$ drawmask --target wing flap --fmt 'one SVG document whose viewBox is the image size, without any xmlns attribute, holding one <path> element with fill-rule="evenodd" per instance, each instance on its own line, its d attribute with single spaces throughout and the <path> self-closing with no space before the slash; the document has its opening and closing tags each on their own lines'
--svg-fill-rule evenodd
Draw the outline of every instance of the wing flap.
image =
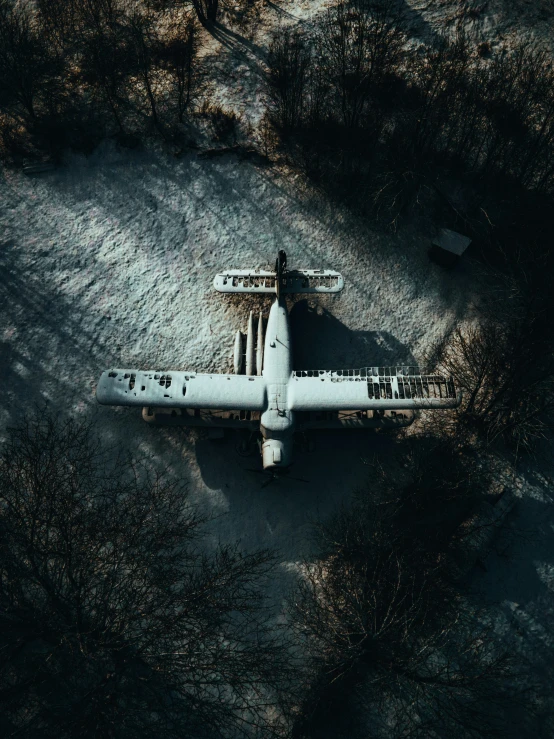
<svg viewBox="0 0 554 739">
<path fill-rule="evenodd" d="M 160 372 L 118 369 L 103 372 L 98 383 L 96 394 L 99 403 L 106 405 L 139 406 L 149 406 L 177 408 L 196 408 L 226 410 L 263 410 L 265 403 L 265 383 L 262 377 L 251 377 L 240 375 L 228 375 L 188 373 L 180 371 Z"/>
<path fill-rule="evenodd" d="M 211 429 L 229 428 L 254 430 L 258 428 L 260 412 L 254 411 L 247 411 L 235 409 L 231 411 L 179 408 L 165 408 L 145 406 L 142 411 L 142 417 L 148 424 L 164 426 L 197 427 Z"/>
</svg>

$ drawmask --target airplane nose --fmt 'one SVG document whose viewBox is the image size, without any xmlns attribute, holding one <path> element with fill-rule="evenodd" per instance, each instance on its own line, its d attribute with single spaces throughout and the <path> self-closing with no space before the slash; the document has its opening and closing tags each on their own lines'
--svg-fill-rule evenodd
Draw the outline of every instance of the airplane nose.
<svg viewBox="0 0 554 739">
<path fill-rule="evenodd" d="M 287 467 L 289 462 L 287 450 L 284 443 L 281 441 L 273 439 L 267 439 L 262 446 L 262 459 L 264 469 L 274 469 Z"/>
</svg>

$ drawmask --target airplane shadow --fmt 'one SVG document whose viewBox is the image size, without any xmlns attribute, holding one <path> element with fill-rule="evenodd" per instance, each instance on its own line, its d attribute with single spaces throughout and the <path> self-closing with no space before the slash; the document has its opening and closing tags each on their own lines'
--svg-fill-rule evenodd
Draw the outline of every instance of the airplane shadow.
<svg viewBox="0 0 554 739">
<path fill-rule="evenodd" d="M 220 535 L 223 527 L 229 526 L 229 532 L 243 530 L 249 546 L 278 546 L 285 560 L 296 562 L 311 551 L 311 532 L 313 523 L 327 517 L 357 489 L 367 486 L 370 479 L 369 461 L 376 455 L 392 454 L 395 443 L 395 433 L 370 430 L 324 430 L 295 438 L 294 461 L 288 474 L 283 478 L 268 483 L 268 475 L 262 471 L 260 458 L 255 447 L 250 457 L 241 457 L 235 449 L 239 432 L 228 432 L 222 440 L 212 441 L 198 435 L 195 446 L 195 455 L 202 479 L 207 488 L 219 491 L 224 496 L 227 516 L 217 524 Z M 408 349 L 386 332 L 352 331 L 325 309 L 308 300 L 300 300 L 290 309 L 295 368 L 356 368 L 365 366 L 413 363 L 413 358 Z"/>
<path fill-rule="evenodd" d="M 241 457 L 236 451 L 237 432 L 228 432 L 222 440 L 196 439 L 195 455 L 199 471 L 207 488 L 216 496 L 225 515 L 217 520 L 217 538 L 221 541 L 241 540 L 241 545 L 248 550 L 267 547 L 277 550 L 282 561 L 290 565 L 290 569 L 281 567 L 279 579 L 274 585 L 275 595 L 286 593 L 297 578 L 296 563 L 311 555 L 313 548 L 313 523 L 327 519 L 342 503 L 347 504 L 355 490 L 369 487 L 371 471 L 369 464 L 375 456 L 392 454 L 395 443 L 393 436 L 383 432 L 346 430 L 341 432 L 329 431 L 312 432 L 309 438 L 313 445 L 309 450 L 302 442 L 295 443 L 294 460 L 289 472 L 280 478 L 273 480 L 262 470 L 260 456 L 255 448 L 250 457 Z"/>
<path fill-rule="evenodd" d="M 306 298 L 295 303 L 290 312 L 290 320 L 293 350 L 293 369 L 355 369 L 367 366 L 413 365 L 417 363 L 407 347 L 386 331 L 353 331 L 346 326 L 324 307 Z"/>
</svg>

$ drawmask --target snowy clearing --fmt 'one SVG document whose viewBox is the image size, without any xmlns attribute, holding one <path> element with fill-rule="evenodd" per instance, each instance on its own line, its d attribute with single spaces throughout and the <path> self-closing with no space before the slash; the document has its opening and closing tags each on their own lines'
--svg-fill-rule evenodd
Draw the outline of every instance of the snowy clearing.
<svg viewBox="0 0 554 739">
<path fill-rule="evenodd" d="M 249 309 L 269 311 L 270 299 L 220 296 L 211 289 L 213 274 L 225 268 L 268 267 L 281 247 L 286 250 L 292 267 L 336 269 L 344 275 L 345 289 L 340 296 L 298 301 L 292 312 L 292 327 L 304 344 L 295 366 L 333 369 L 380 364 L 417 363 L 426 348 L 467 315 L 486 290 L 469 258 L 449 273 L 428 260 L 427 252 L 433 234 L 409 227 L 394 236 L 379 233 L 312 193 L 305 183 L 281 170 L 228 156 L 201 160 L 193 153 L 177 159 L 162 151 L 128 152 L 106 144 L 88 158 L 69 155 L 64 168 L 32 178 L 7 169 L 0 174 L 0 364 L 3 387 L 0 421 L 2 430 L 45 402 L 60 416 L 74 415 L 93 419 L 106 444 L 131 449 L 137 456 L 153 454 L 162 466 L 189 480 L 191 497 L 220 517 L 213 526 L 213 535 L 225 543 L 240 539 L 244 547 L 273 546 L 281 552 L 284 579 L 274 590 L 278 597 L 285 595 L 297 562 L 309 548 L 310 522 L 328 513 L 369 477 L 364 460 L 392 442 L 384 435 L 327 432 L 315 435 L 315 452 L 297 450 L 292 475 L 309 481 L 285 480 L 260 490 L 259 457 L 246 459 L 236 455 L 233 436 L 213 442 L 190 430 L 150 428 L 135 410 L 98 407 L 93 393 L 101 372 L 111 366 L 223 372 L 231 370 L 234 332 L 245 328 Z M 506 553 L 487 559 L 488 572 L 475 577 L 493 599 L 500 601 L 507 622 L 528 634 L 538 652 L 550 639 L 547 622 L 552 615 L 554 534 L 551 501 L 540 492 L 545 483 L 541 477 L 536 496 L 527 495 L 512 517 L 530 538 L 515 537 Z M 262 108 L 248 97 L 260 89 L 256 71 L 240 91 L 235 82 L 253 63 L 255 52 L 239 57 L 230 53 L 222 56 L 229 93 L 222 89 L 215 97 L 227 105 L 240 98 L 254 119 Z M 439 4 L 410 2 L 421 23 L 431 25 Z M 300 21 L 311 18 L 311 8 L 324 4 L 280 3 Z"/>
<path fill-rule="evenodd" d="M 234 332 L 245 328 L 249 309 L 269 311 L 270 297 L 221 296 L 212 289 L 213 275 L 222 269 L 269 266 L 279 248 L 285 248 L 294 267 L 339 269 L 345 277 L 345 290 L 338 296 L 299 301 L 292 311 L 292 330 L 306 339 L 303 351 L 296 358 L 296 367 L 337 368 L 417 362 L 423 349 L 463 317 L 472 301 L 476 280 L 468 263 L 449 273 L 428 260 L 429 239 L 421 234 L 405 232 L 395 237 L 374 233 L 326 203 L 314 199 L 278 172 L 229 156 L 207 161 L 191 154 L 177 161 L 164 153 L 122 153 L 108 145 L 88 159 L 72 158 L 65 167 L 38 179 L 7 171 L 2 177 L 2 370 L 5 392 L 1 411 L 3 428 L 45 400 L 60 415 L 77 414 L 96 419 L 104 437 L 116 446 L 127 445 L 138 454 L 151 453 L 178 474 L 190 476 L 192 496 L 215 512 L 229 512 L 218 524 L 217 533 L 224 541 L 241 537 L 244 546 L 271 545 L 280 549 L 286 561 L 296 561 L 305 547 L 308 521 L 326 512 L 366 477 L 362 457 L 370 454 L 373 443 L 365 434 L 319 434 L 314 453 L 297 453 L 292 475 L 311 481 L 274 484 L 260 493 L 260 476 L 244 469 L 260 467 L 259 458 L 243 459 L 235 453 L 233 437 L 223 442 L 207 441 L 192 432 L 147 427 L 136 410 L 98 407 L 93 393 L 100 373 L 111 366 L 224 372 L 232 369 Z"/>
</svg>

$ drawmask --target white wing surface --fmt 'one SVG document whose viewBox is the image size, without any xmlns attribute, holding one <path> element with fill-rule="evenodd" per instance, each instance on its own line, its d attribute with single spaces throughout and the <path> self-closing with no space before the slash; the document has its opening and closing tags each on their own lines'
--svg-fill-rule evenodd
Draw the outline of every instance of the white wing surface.
<svg viewBox="0 0 554 739">
<path fill-rule="evenodd" d="M 361 370 L 347 370 L 329 371 L 319 370 L 294 372 L 288 387 L 287 405 L 291 410 L 304 411 L 375 410 L 449 408 L 457 407 L 461 401 L 461 394 L 457 393 L 452 380 L 438 375 L 404 374 L 395 368 L 366 368 Z"/>
<path fill-rule="evenodd" d="M 261 410 L 265 407 L 266 387 L 262 377 L 251 377 L 240 375 L 201 374 L 178 371 L 160 372 L 118 369 L 103 372 L 99 381 L 96 393 L 98 402 L 105 405 L 146 406 L 180 408 L 195 408 L 225 410 Z"/>
</svg>

